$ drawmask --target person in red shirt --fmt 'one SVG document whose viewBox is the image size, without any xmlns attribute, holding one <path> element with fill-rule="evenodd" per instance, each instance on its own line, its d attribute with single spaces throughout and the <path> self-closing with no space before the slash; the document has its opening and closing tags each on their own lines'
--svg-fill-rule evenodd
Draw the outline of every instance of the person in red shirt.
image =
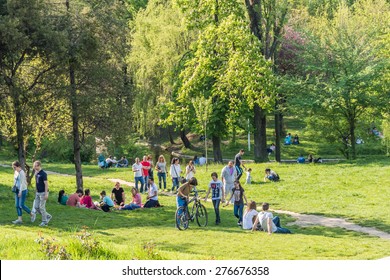
<svg viewBox="0 0 390 280">
<path fill-rule="evenodd" d="M 81 208 L 86 206 L 80 204 L 80 199 L 83 194 L 83 191 L 79 189 L 74 193 L 75 194 L 70 195 L 66 203 L 68 206 Z"/>
<path fill-rule="evenodd" d="M 148 160 L 147 156 L 144 156 L 143 159 L 143 161 L 141 161 L 142 169 L 143 178 L 145 183 L 144 186 L 145 186 L 145 190 L 144 191 L 141 184 L 141 187 L 140 192 L 143 193 L 143 191 L 147 192 L 149 184 L 148 182 L 149 176 L 149 170 L 151 169 L 151 165 L 149 161 Z"/>
<path fill-rule="evenodd" d="M 91 209 L 100 210 L 92 201 L 92 199 L 90 195 L 90 191 L 89 189 L 85 189 L 84 194 L 80 200 L 80 204 L 85 206 L 86 208 Z"/>
</svg>

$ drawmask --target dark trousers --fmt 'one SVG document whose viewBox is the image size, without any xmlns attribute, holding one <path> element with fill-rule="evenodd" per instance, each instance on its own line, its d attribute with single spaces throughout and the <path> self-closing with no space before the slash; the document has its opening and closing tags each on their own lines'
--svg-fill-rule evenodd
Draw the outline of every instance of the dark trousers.
<svg viewBox="0 0 390 280">
<path fill-rule="evenodd" d="M 221 200 L 222 199 L 215 199 L 217 200 L 212 200 L 213 204 L 216 217 L 216 223 L 220 223 L 221 222 L 220 217 L 219 207 Z"/>
</svg>

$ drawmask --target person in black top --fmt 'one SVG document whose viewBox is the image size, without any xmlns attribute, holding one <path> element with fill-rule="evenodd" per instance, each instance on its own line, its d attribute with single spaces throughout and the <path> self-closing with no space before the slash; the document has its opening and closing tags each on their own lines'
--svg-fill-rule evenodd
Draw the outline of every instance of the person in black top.
<svg viewBox="0 0 390 280">
<path fill-rule="evenodd" d="M 121 187 L 119 182 L 116 182 L 115 187 L 112 189 L 111 198 L 114 201 L 115 205 L 122 206 L 125 204 L 125 193 L 123 188 Z"/>
<path fill-rule="evenodd" d="M 246 171 L 246 168 L 242 162 L 242 155 L 244 154 L 244 150 L 242 148 L 236 156 L 235 157 L 234 163 L 235 161 L 235 167 L 237 172 L 237 176 L 236 180 L 239 181 L 243 173 L 243 168 L 242 170 L 241 165 Z"/>
<path fill-rule="evenodd" d="M 41 222 L 40 226 L 47 226 L 52 217 L 46 210 L 46 202 L 48 198 L 49 193 L 48 184 L 47 173 L 42 170 L 40 161 L 34 161 L 33 167 L 35 171 L 36 189 L 36 193 L 34 203 L 33 210 L 31 214 L 31 221 L 34 222 L 36 217 L 36 213 L 41 214 L 42 218 L 42 222 Z"/>
</svg>

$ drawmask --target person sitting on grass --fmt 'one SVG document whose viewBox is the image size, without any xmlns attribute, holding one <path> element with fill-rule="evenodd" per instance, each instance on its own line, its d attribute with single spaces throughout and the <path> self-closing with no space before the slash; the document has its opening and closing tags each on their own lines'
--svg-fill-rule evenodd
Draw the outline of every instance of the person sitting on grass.
<svg viewBox="0 0 390 280">
<path fill-rule="evenodd" d="M 268 232 L 268 234 L 277 233 L 290 233 L 292 232 L 288 229 L 284 228 L 281 227 L 280 222 L 280 218 L 277 216 L 273 217 L 273 214 L 270 212 L 268 212 L 269 208 L 269 204 L 265 202 L 265 203 L 262 204 L 262 210 L 258 215 L 253 225 L 252 230 L 253 231 L 257 230 L 257 225 L 260 223 L 262 230 Z"/>
<path fill-rule="evenodd" d="M 273 182 L 279 181 L 280 179 L 279 175 L 274 171 L 269 168 L 265 169 L 265 174 L 264 181 L 265 183 L 267 179 Z"/>
<path fill-rule="evenodd" d="M 66 205 L 68 198 L 68 196 L 66 195 L 64 190 L 60 190 L 59 192 L 58 199 L 58 203 L 60 203 L 62 205 Z"/>
<path fill-rule="evenodd" d="M 149 178 L 148 180 L 149 184 L 148 194 L 146 204 L 145 202 L 144 208 L 148 208 L 159 207 L 160 205 L 158 199 L 158 190 L 153 178 Z"/>
<path fill-rule="evenodd" d="M 67 199 L 66 205 L 73 207 L 81 208 L 85 208 L 85 206 L 80 204 L 80 199 L 83 194 L 83 191 L 81 189 L 77 189 L 75 193 L 69 196 L 68 201 Z"/>
<path fill-rule="evenodd" d="M 80 204 L 85 206 L 86 208 L 91 209 L 97 210 L 101 210 L 100 207 L 96 206 L 92 201 L 92 199 L 90 195 L 90 189 L 85 189 L 84 194 L 81 198 L 80 200 Z"/>
<path fill-rule="evenodd" d="M 136 188 L 134 186 L 131 190 L 132 196 L 132 202 L 129 204 L 122 206 L 121 206 L 117 209 L 122 210 L 131 210 L 138 209 L 142 207 L 142 198 L 140 194 Z"/>
<path fill-rule="evenodd" d="M 256 202 L 254 201 L 250 201 L 252 202 L 248 203 L 245 211 L 243 217 L 243 223 L 242 228 L 246 230 L 251 230 L 258 214 Z"/>
<path fill-rule="evenodd" d="M 297 134 L 296 134 L 293 139 L 293 140 L 292 144 L 295 145 L 301 144 L 299 142 L 299 138 Z"/>
<path fill-rule="evenodd" d="M 208 196 L 211 190 L 212 192 L 212 200 L 216 217 L 216 221 L 215 224 L 217 225 L 221 223 L 219 208 L 220 203 L 224 198 L 225 197 L 224 190 L 222 182 L 218 180 L 218 176 L 216 172 L 214 172 L 210 175 L 212 179 L 209 185 L 208 191 L 204 200 L 207 201 Z"/>
<path fill-rule="evenodd" d="M 230 200 L 233 198 L 234 204 L 234 216 L 239 219 L 238 220 L 237 225 L 242 226 L 243 213 L 244 205 L 244 198 L 245 200 L 245 204 L 247 204 L 247 199 L 244 193 L 244 190 L 241 185 L 239 181 L 236 180 L 234 183 L 234 187 L 231 196 L 226 203 L 225 206 L 229 205 Z"/>
<path fill-rule="evenodd" d="M 112 188 L 111 198 L 116 206 L 123 206 L 125 203 L 125 194 L 124 189 L 120 186 L 120 182 L 116 182 L 116 183 L 113 189 Z"/>
<path fill-rule="evenodd" d="M 100 205 L 102 210 L 105 212 L 109 212 L 112 206 L 113 207 L 114 207 L 114 203 L 111 199 L 111 198 L 107 196 L 105 191 L 103 190 L 100 194 L 101 201 Z"/>
<path fill-rule="evenodd" d="M 297 158 L 297 163 L 305 163 L 305 159 L 302 154 Z"/>
</svg>

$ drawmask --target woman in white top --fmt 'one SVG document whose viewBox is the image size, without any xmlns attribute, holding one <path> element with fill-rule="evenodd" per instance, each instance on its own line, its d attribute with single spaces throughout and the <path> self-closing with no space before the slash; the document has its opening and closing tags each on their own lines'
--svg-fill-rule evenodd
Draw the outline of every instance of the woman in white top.
<svg viewBox="0 0 390 280">
<path fill-rule="evenodd" d="M 195 172 L 196 174 L 195 166 L 192 160 L 191 159 L 186 167 L 186 180 L 188 181 L 193 177 L 194 177 Z"/>
<path fill-rule="evenodd" d="M 257 206 L 255 201 L 252 201 L 248 204 L 243 216 L 243 223 L 242 228 L 248 230 L 252 229 L 254 221 L 256 218 L 258 214 L 258 211 L 256 210 Z"/>
<path fill-rule="evenodd" d="M 25 204 L 26 197 L 28 192 L 27 187 L 26 176 L 24 171 L 21 167 L 20 162 L 16 161 L 12 163 L 12 166 L 15 172 L 14 173 L 14 184 L 17 188 L 17 192 L 15 194 L 15 204 L 17 212 L 18 217 L 19 218 L 11 223 L 18 224 L 22 224 L 22 210 L 24 210 L 29 214 L 31 215 L 31 211 Z"/>
<path fill-rule="evenodd" d="M 176 187 L 176 191 L 177 190 L 179 186 L 179 181 L 181 173 L 182 172 L 181 169 L 178 158 L 174 158 L 173 157 L 172 162 L 170 169 L 170 175 L 172 179 L 173 184 L 172 187 L 172 191 L 174 191 Z"/>
<path fill-rule="evenodd" d="M 163 180 L 164 190 L 165 192 L 166 188 L 166 164 L 165 157 L 162 155 L 160 155 L 158 159 L 158 161 L 155 168 L 157 171 L 158 178 L 159 182 L 159 189 L 163 188 L 162 187 L 162 182 Z"/>
</svg>

